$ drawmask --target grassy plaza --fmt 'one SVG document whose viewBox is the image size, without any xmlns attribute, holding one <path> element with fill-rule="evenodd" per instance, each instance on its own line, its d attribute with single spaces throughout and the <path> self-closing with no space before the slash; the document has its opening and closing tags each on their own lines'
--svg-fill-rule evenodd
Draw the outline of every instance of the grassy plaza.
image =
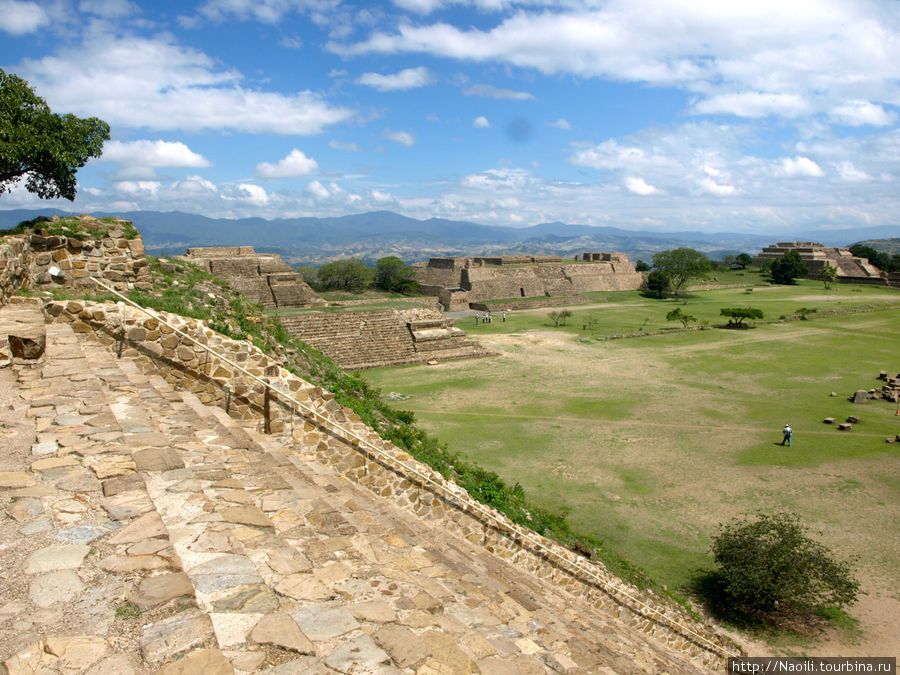
<svg viewBox="0 0 900 675">
<path fill-rule="evenodd" d="M 575 529 L 595 536 L 672 589 L 685 588 L 696 569 L 711 566 L 709 544 L 719 524 L 741 514 L 790 509 L 840 557 L 859 556 L 857 568 L 867 590 L 883 591 L 896 601 L 900 574 L 895 545 L 900 538 L 900 443 L 885 443 L 900 432 L 896 406 L 879 398 L 860 406 L 847 400 L 858 389 L 880 388 L 878 372 L 900 373 L 900 292 L 882 287 L 838 285 L 826 290 L 821 282 L 803 281 L 794 286 L 763 286 L 757 273 L 746 272 L 747 286 L 692 291 L 684 298 L 659 300 L 631 292 L 593 294 L 594 305 L 568 307 L 572 314 L 564 326 L 554 327 L 546 309 L 513 312 L 476 327 L 472 317 L 457 319 L 457 324 L 499 355 L 493 358 L 367 371 L 363 375 L 382 390 L 411 397 L 398 405 L 414 412 L 421 423 L 456 452 L 497 473 L 509 484 L 520 483 L 535 504 L 567 513 Z M 762 308 L 765 318 L 745 330 L 725 330 L 721 307 Z M 707 325 L 689 331 L 664 317 L 677 306 Z M 782 447 L 780 430 L 787 421 L 794 429 L 793 447 Z M 861 417 L 850 432 L 836 428 L 849 414 Z M 816 310 L 800 321 L 797 309 Z"/>
</svg>

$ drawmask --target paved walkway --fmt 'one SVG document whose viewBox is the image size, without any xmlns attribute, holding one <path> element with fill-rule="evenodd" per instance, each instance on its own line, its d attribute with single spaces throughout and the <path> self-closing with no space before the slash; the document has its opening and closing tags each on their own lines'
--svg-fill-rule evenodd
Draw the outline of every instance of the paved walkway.
<svg viewBox="0 0 900 675">
<path fill-rule="evenodd" d="M 10 673 L 232 673 L 437 673 L 698 672 L 698 665 L 574 598 L 360 489 L 302 452 L 242 428 L 221 410 L 204 406 L 190 393 L 173 391 L 160 377 L 143 375 L 132 360 L 117 359 L 88 336 L 74 334 L 68 324 L 47 325 L 47 353 L 40 365 L 13 365 L 18 395 L 0 413 L 7 435 L 0 462 L 0 661 Z M 11 309 L 0 309 L 0 324 Z"/>
</svg>

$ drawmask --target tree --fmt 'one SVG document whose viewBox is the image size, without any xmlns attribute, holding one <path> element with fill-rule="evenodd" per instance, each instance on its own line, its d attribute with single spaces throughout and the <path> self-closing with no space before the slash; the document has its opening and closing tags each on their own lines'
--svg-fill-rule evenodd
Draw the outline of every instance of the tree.
<svg viewBox="0 0 900 675">
<path fill-rule="evenodd" d="M 772 261 L 769 270 L 770 276 L 775 283 L 782 284 L 795 284 L 795 279 L 805 277 L 808 273 L 808 268 L 797 251 L 789 250 L 781 257 Z"/>
<path fill-rule="evenodd" d="M 742 270 L 752 263 L 753 260 L 749 254 L 745 253 L 741 253 L 736 256 L 734 261 Z"/>
<path fill-rule="evenodd" d="M 352 291 L 360 291 L 371 283 L 372 271 L 360 258 L 348 258 L 335 261 L 321 266 L 318 271 L 318 279 L 322 286 Z"/>
<path fill-rule="evenodd" d="M 661 272 L 667 276 L 676 297 L 681 287 L 691 278 L 703 278 L 712 267 L 711 261 L 703 254 L 691 248 L 678 248 L 654 254 L 653 259 L 653 266 L 655 270 Z"/>
<path fill-rule="evenodd" d="M 634 263 L 635 270 L 639 272 L 643 272 L 650 271 L 651 268 L 650 265 L 641 259 L 639 259 Z"/>
<path fill-rule="evenodd" d="M 418 289 L 419 284 L 415 279 L 415 270 L 407 265 L 399 258 L 394 256 L 377 259 L 374 277 L 374 285 L 385 290 L 408 294 Z"/>
<path fill-rule="evenodd" d="M 312 266 L 298 266 L 295 271 L 302 276 L 304 282 L 314 289 L 319 288 L 318 269 Z"/>
<path fill-rule="evenodd" d="M 748 307 L 746 308 L 720 308 L 720 315 L 729 317 L 728 327 L 733 328 L 742 328 L 746 327 L 743 322 L 746 320 L 762 319 L 764 315 L 761 309 Z"/>
<path fill-rule="evenodd" d="M 776 613 L 806 612 L 828 606 L 841 606 L 855 602 L 859 589 L 859 582 L 854 578 L 849 563 L 836 561 L 825 547 L 807 536 L 796 515 L 789 513 L 776 513 L 771 515 L 757 514 L 756 520 L 736 519 L 724 525 L 713 541 L 712 550 L 718 568 L 714 573 L 720 589 L 733 604 L 745 613 L 760 615 Z"/>
<path fill-rule="evenodd" d="M 833 266 L 829 265 L 825 265 L 821 271 L 819 276 L 823 282 L 825 289 L 830 289 L 832 285 L 838 278 L 838 270 Z"/>
<path fill-rule="evenodd" d="M 555 310 L 548 313 L 548 317 L 554 321 L 554 326 L 558 327 L 561 325 L 565 325 L 567 318 L 572 316 L 572 312 L 567 309 L 556 311 Z"/>
<path fill-rule="evenodd" d="M 63 198 L 74 200 L 76 193 L 76 169 L 83 167 L 90 158 L 100 156 L 104 142 L 109 139 L 109 125 L 97 118 L 79 118 L 71 114 L 61 115 L 52 113 L 45 100 L 37 95 L 24 79 L 0 70 L 0 195 L 11 190 L 20 179 L 26 177 L 25 189 L 44 199 Z"/>
<path fill-rule="evenodd" d="M 664 273 L 658 270 L 652 270 L 647 276 L 646 281 L 647 289 L 657 293 L 659 298 L 663 297 L 665 293 L 669 290 L 671 285 L 669 277 Z"/>
<path fill-rule="evenodd" d="M 682 322 L 684 328 L 688 328 L 689 323 L 697 321 L 696 317 L 685 313 L 679 308 L 675 308 L 675 309 L 667 313 L 666 318 L 669 321 L 678 321 Z"/>
</svg>

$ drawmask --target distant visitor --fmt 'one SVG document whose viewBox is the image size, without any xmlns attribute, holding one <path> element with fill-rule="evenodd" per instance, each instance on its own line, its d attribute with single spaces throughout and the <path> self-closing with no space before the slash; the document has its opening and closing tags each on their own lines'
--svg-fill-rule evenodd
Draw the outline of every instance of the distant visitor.
<svg viewBox="0 0 900 675">
<path fill-rule="evenodd" d="M 781 443 L 783 447 L 786 443 L 789 448 L 791 446 L 792 434 L 792 430 L 790 426 L 786 423 L 782 431 L 783 435 L 783 439 Z"/>
</svg>

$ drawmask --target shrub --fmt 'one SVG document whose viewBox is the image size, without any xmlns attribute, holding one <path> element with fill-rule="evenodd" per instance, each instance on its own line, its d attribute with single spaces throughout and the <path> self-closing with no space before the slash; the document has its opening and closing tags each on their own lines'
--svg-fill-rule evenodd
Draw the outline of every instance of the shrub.
<svg viewBox="0 0 900 675">
<path fill-rule="evenodd" d="M 713 574 L 718 588 L 732 608 L 745 615 L 770 618 L 776 614 L 807 613 L 830 607 L 838 607 L 855 602 L 860 584 L 854 577 L 848 563 L 835 560 L 825 547 L 807 536 L 796 515 L 789 513 L 757 514 L 756 520 L 736 519 L 724 525 L 711 546 L 718 568 Z"/>
</svg>

